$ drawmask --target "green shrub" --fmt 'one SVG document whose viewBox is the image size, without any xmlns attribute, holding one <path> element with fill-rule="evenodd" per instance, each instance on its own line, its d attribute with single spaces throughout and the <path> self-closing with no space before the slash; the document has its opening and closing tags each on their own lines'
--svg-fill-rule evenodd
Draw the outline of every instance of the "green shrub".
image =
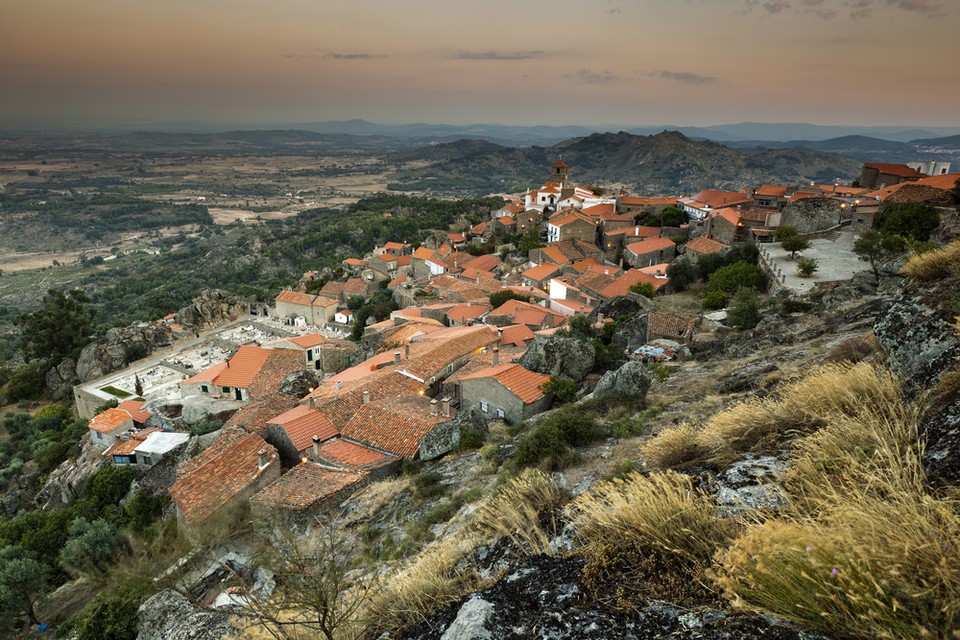
<svg viewBox="0 0 960 640">
<path fill-rule="evenodd" d="M 812 258 L 802 257 L 796 261 L 797 271 L 798 275 L 803 278 L 811 277 L 818 269 L 818 261 Z"/>
<path fill-rule="evenodd" d="M 146 584 L 139 582 L 126 582 L 97 594 L 73 620 L 72 625 L 77 640 L 135 640 L 139 632 L 138 613 L 139 606 L 152 594 L 151 590 Z"/>
<path fill-rule="evenodd" d="M 541 389 L 545 394 L 552 395 L 556 401 L 563 403 L 571 402 L 577 393 L 578 387 L 577 383 L 570 379 L 560 376 L 551 376 L 548 382 L 544 383 Z"/>
<path fill-rule="evenodd" d="M 759 309 L 759 297 L 753 288 L 740 288 L 733 297 L 728 313 L 727 321 L 731 326 L 741 330 L 750 329 L 755 327 L 759 323 L 761 316 Z"/>
</svg>

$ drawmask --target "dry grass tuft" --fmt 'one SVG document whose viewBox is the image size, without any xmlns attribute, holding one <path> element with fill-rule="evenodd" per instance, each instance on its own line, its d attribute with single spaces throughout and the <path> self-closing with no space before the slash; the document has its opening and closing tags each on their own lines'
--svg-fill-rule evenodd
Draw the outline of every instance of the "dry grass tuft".
<svg viewBox="0 0 960 640">
<path fill-rule="evenodd" d="M 850 363 L 857 363 L 865 360 L 877 353 L 881 351 L 881 347 L 872 333 L 864 336 L 858 336 L 850 338 L 836 345 L 824 358 L 824 363 L 828 364 L 849 362 Z"/>
<path fill-rule="evenodd" d="M 716 599 L 706 580 L 705 572 L 718 548 L 725 546 L 736 534 L 738 525 L 734 521 L 721 518 L 711 498 L 694 488 L 691 477 L 671 472 L 660 472 L 645 476 L 637 474 L 604 483 L 575 500 L 571 509 L 586 558 L 584 573 L 584 586 L 599 600 L 617 608 L 629 609 L 653 598 L 692 606 Z"/>
<path fill-rule="evenodd" d="M 683 423 L 673 428 L 665 429 L 645 442 L 641 448 L 640 453 L 641 457 L 651 469 L 669 469 L 703 457 L 706 452 L 699 440 L 699 430 L 691 424 Z"/>
<path fill-rule="evenodd" d="M 476 512 L 477 526 L 482 533 L 496 537 L 507 537 L 523 552 L 529 555 L 553 554 L 550 542 L 550 536 L 553 532 L 545 531 L 541 523 L 541 514 L 555 511 L 564 501 L 564 495 L 548 476 L 538 470 L 527 470 L 494 496 Z"/>
<path fill-rule="evenodd" d="M 919 428 L 923 407 L 908 405 L 888 388 L 893 379 L 889 373 L 875 367 L 864 406 L 857 412 L 825 410 L 845 407 L 847 390 L 819 403 L 823 428 L 796 441 L 786 483 L 793 512 L 762 524 L 751 526 L 725 551 L 718 554 L 714 574 L 716 584 L 734 604 L 743 608 L 764 610 L 795 619 L 815 629 L 853 638 L 949 638 L 960 626 L 960 514 L 957 503 L 936 498 L 929 492 L 924 473 Z M 866 371 L 858 371 L 860 384 L 870 380 Z"/>
<path fill-rule="evenodd" d="M 956 240 L 945 246 L 934 249 L 912 257 L 902 268 L 902 272 L 913 279 L 925 282 L 934 281 L 951 275 L 960 273 L 960 240 Z"/>
<path fill-rule="evenodd" d="M 413 563 L 388 577 L 380 588 L 367 604 L 364 618 L 367 623 L 367 631 L 373 632 L 372 637 L 388 632 L 395 633 L 422 622 L 437 611 L 457 601 L 466 593 L 478 585 L 479 581 L 471 567 L 458 572 L 459 561 L 478 544 L 478 540 L 469 536 L 459 536 L 446 539 L 441 543 L 421 553 Z"/>
</svg>

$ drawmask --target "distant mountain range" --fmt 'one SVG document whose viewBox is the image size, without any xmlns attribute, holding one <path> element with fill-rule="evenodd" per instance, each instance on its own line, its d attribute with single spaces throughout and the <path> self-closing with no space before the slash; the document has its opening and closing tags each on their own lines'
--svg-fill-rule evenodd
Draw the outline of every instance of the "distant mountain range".
<svg viewBox="0 0 960 640">
<path fill-rule="evenodd" d="M 624 186 L 633 193 L 670 195 L 691 194 L 704 188 L 737 189 L 769 183 L 795 185 L 832 182 L 836 179 L 848 181 L 859 176 L 862 163 L 850 158 L 805 148 L 737 150 L 715 142 L 692 139 L 678 132 L 663 132 L 649 137 L 620 132 L 589 135 L 570 139 L 549 147 L 509 147 L 484 141 L 466 140 L 397 152 L 394 158 L 399 164 L 416 161 L 429 164 L 399 171 L 391 188 L 399 189 L 448 191 L 458 185 L 471 192 L 514 191 L 525 186 L 540 184 L 548 178 L 550 166 L 561 157 L 571 168 L 571 180 L 578 184 Z"/>
</svg>

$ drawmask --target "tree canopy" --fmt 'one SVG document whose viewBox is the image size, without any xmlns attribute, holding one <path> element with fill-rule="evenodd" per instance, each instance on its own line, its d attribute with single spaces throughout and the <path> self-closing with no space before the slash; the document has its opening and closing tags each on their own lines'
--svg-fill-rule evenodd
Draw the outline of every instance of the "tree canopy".
<svg viewBox="0 0 960 640">
<path fill-rule="evenodd" d="M 44 298 L 42 306 L 34 312 L 22 315 L 15 321 L 21 328 L 21 347 L 26 358 L 55 363 L 67 358 L 76 358 L 82 349 L 88 342 L 93 331 L 95 311 L 89 307 L 90 300 L 82 290 L 75 289 L 65 293 L 55 289 L 50 289 Z"/>
<path fill-rule="evenodd" d="M 891 203 L 883 205 L 874 219 L 874 229 L 884 233 L 895 234 L 910 239 L 921 241 L 927 241 L 931 231 L 940 224 L 940 216 L 938 212 L 932 205 L 925 203 L 909 202 L 905 203 Z"/>
</svg>

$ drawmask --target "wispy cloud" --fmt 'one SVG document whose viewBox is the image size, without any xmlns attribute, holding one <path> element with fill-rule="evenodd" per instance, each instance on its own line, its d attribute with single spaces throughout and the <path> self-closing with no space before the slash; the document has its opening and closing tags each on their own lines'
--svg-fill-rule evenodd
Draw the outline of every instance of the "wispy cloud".
<svg viewBox="0 0 960 640">
<path fill-rule="evenodd" d="M 345 60 L 367 60 L 388 57 L 382 54 L 358 52 L 350 53 L 319 51 L 314 52 L 300 53 L 286 53 L 280 54 L 280 57 L 297 60 L 306 59 L 322 59 Z"/>
<path fill-rule="evenodd" d="M 564 74 L 563 77 L 570 80 L 577 80 L 586 84 L 608 84 L 622 81 L 627 79 L 626 77 L 614 74 L 608 71 L 597 71 L 584 68 L 576 72 Z"/>
<path fill-rule="evenodd" d="M 901 9 L 927 15 L 929 17 L 937 17 L 946 15 L 947 13 L 943 4 L 926 0 L 887 0 L 887 5 L 893 5 Z"/>
<path fill-rule="evenodd" d="M 606 10 L 606 13 L 612 15 L 617 15 L 621 14 L 622 10 L 622 7 L 618 6 L 614 7 Z"/>
<path fill-rule="evenodd" d="M 532 59 L 545 57 L 550 54 L 544 51 L 535 50 L 523 51 L 508 51 L 487 50 L 483 51 L 460 51 L 453 55 L 453 58 L 463 60 L 490 60 L 507 61 Z"/>
<path fill-rule="evenodd" d="M 790 0 L 770 0 L 763 3 L 763 7 L 768 13 L 772 14 L 779 13 L 784 10 L 792 8 Z"/>
<path fill-rule="evenodd" d="M 682 71 L 672 71 L 663 70 L 650 72 L 643 75 L 658 77 L 663 79 L 674 80 L 684 84 L 704 84 L 716 81 L 716 77 L 700 75 L 695 73 Z"/>
</svg>

